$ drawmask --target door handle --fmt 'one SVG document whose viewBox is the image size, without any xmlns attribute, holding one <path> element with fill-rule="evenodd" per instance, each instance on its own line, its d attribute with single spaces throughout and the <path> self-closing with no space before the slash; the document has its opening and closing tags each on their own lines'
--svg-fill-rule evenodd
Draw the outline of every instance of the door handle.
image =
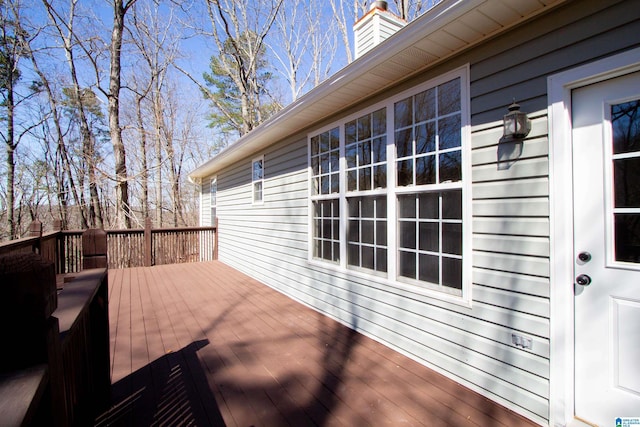
<svg viewBox="0 0 640 427">
<path fill-rule="evenodd" d="M 581 286 L 588 286 L 590 283 L 591 285 L 592 280 L 589 275 L 584 274 L 582 274 L 576 277 L 576 283 Z"/>
<path fill-rule="evenodd" d="M 585 263 L 589 262 L 592 258 L 592 256 L 589 252 L 583 251 L 585 252 L 580 252 L 578 255 L 578 259 L 584 263 Z"/>
</svg>

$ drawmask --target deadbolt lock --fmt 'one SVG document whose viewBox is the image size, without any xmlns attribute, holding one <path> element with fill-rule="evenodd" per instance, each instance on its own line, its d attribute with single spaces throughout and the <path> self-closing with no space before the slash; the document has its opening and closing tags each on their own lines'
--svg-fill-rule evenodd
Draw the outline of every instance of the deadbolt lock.
<svg viewBox="0 0 640 427">
<path fill-rule="evenodd" d="M 577 284 L 581 286 L 587 286 L 590 284 L 591 284 L 592 279 L 588 275 L 584 274 L 580 274 L 582 275 L 577 276 L 576 281 Z"/>
</svg>

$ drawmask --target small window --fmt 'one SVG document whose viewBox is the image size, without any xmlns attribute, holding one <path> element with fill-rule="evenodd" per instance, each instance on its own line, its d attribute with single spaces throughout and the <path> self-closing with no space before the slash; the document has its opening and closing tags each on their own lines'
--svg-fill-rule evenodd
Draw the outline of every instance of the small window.
<svg viewBox="0 0 640 427">
<path fill-rule="evenodd" d="M 263 195 L 264 173 L 264 157 L 259 157 L 261 158 L 254 159 L 252 163 L 252 177 L 253 199 L 253 203 L 263 203 Z"/>
<path fill-rule="evenodd" d="M 210 184 L 210 201 L 211 217 L 210 215 L 211 226 L 215 226 L 215 221 L 217 217 L 217 177 L 212 177 Z"/>
</svg>

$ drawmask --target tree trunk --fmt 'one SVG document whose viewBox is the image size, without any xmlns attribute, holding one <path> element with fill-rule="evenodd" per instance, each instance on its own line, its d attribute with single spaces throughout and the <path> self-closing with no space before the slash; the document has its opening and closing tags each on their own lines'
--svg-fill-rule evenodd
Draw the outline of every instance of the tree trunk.
<svg viewBox="0 0 640 427">
<path fill-rule="evenodd" d="M 7 148 L 7 155 L 6 159 L 7 171 L 7 219 L 9 227 L 9 240 L 16 239 L 15 214 L 14 205 L 15 191 L 14 187 L 15 183 L 15 163 L 14 152 L 15 152 L 14 104 L 13 81 L 12 74 L 10 71 L 7 81 L 7 97 L 6 101 L 7 115 L 7 138 L 6 142 Z"/>
<path fill-rule="evenodd" d="M 110 50 L 110 79 L 108 99 L 109 126 L 114 155 L 116 184 L 116 211 L 118 226 L 124 228 L 131 228 L 131 221 L 128 188 L 128 183 L 125 147 L 122 138 L 122 131 L 120 125 L 120 117 L 119 113 L 120 105 L 121 75 L 121 53 L 124 24 L 124 18 L 127 10 L 136 0 L 132 0 L 123 5 L 123 0 L 113 0 L 114 17 Z"/>
<path fill-rule="evenodd" d="M 162 106 L 160 98 L 160 90 L 157 80 L 154 83 L 154 88 L 152 91 L 152 98 L 154 114 L 155 132 L 155 152 L 157 164 L 155 182 L 156 204 L 156 227 L 163 227 L 163 207 L 164 209 L 162 178 L 162 166 L 163 162 L 162 155 L 162 141 L 161 130 L 163 125 L 162 110 Z"/>
<path fill-rule="evenodd" d="M 141 167 L 142 191 L 143 191 L 142 206 L 142 215 L 144 219 L 149 218 L 149 176 L 146 146 L 147 146 L 146 129 L 144 123 L 142 112 L 142 104 L 143 96 L 136 96 L 136 116 L 138 124 L 138 129 L 140 136 Z"/>
</svg>

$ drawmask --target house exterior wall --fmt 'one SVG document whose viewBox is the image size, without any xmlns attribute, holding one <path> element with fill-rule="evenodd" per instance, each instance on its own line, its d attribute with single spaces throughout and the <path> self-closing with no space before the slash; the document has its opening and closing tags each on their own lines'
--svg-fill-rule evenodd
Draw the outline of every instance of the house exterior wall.
<svg viewBox="0 0 640 427">
<path fill-rule="evenodd" d="M 382 100 L 468 63 L 471 115 L 472 283 L 470 306 L 457 304 L 370 277 L 309 262 L 309 187 L 307 131 L 280 142 L 255 155 L 264 155 L 264 204 L 252 204 L 250 157 L 218 173 L 219 259 L 226 263 L 301 302 L 433 368 L 543 425 L 549 423 L 550 315 L 550 279 L 549 156 L 546 79 L 550 74 L 639 46 L 640 23 L 637 3 L 630 1 L 573 1 L 501 36 L 488 41 L 359 106 L 313 126 L 312 130 L 337 121 Z M 502 116 L 513 99 L 517 100 L 532 120 L 532 131 L 523 145 L 498 143 L 502 134 Z M 512 333 L 532 339 L 531 349 L 524 350 L 512 344 Z M 208 203 L 208 187 L 203 185 L 202 203 Z"/>
<path fill-rule="evenodd" d="M 210 191 L 211 179 L 207 178 L 201 183 L 200 188 L 200 201 L 201 205 L 200 210 L 200 226 L 207 226 L 212 225 L 211 220 L 211 202 Z"/>
</svg>

